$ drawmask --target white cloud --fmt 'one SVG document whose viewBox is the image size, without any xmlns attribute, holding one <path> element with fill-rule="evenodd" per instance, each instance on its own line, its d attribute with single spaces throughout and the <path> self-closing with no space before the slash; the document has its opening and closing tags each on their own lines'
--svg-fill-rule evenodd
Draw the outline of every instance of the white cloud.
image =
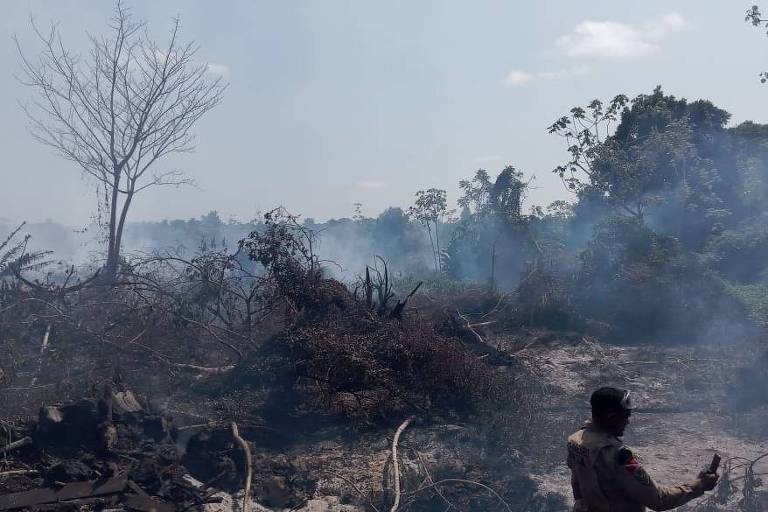
<svg viewBox="0 0 768 512">
<path fill-rule="evenodd" d="M 522 71 L 518 70 L 514 70 L 509 72 L 505 78 L 504 83 L 509 86 L 519 86 L 524 85 L 531 82 L 535 80 L 535 76 L 529 73 Z"/>
<path fill-rule="evenodd" d="M 538 80 L 559 80 L 577 76 L 582 76 L 590 73 L 590 68 L 585 65 L 581 65 L 571 67 L 536 73 L 531 73 L 517 70 L 510 72 L 504 80 L 504 84 L 508 86 L 523 86 Z"/>
<path fill-rule="evenodd" d="M 226 78 L 230 75 L 230 70 L 228 66 L 222 64 L 214 63 L 207 63 L 207 71 L 212 74 L 220 76 Z"/>
<path fill-rule="evenodd" d="M 682 15 L 676 12 L 671 12 L 662 15 L 644 24 L 634 25 L 611 21 L 583 21 L 571 32 L 558 38 L 556 42 L 557 46 L 564 55 L 571 57 L 611 59 L 625 59 L 645 57 L 660 52 L 660 41 L 670 34 L 687 28 L 689 24 Z"/>
<path fill-rule="evenodd" d="M 357 188 L 365 190 L 379 190 L 387 187 L 387 183 L 383 181 L 377 180 L 364 180 L 357 183 L 356 186 Z"/>
<path fill-rule="evenodd" d="M 646 56 L 655 53 L 660 49 L 657 44 L 646 41 L 638 30 L 631 26 L 615 22 L 604 22 L 584 21 L 577 26 L 573 32 L 560 37 L 557 41 L 557 45 L 564 54 L 571 57 L 587 57 L 612 58 L 616 59 Z"/>
</svg>

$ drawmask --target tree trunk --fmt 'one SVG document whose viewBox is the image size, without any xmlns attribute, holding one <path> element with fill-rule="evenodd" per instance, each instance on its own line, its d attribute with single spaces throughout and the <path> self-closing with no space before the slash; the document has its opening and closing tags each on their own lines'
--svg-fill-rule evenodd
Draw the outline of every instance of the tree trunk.
<svg viewBox="0 0 768 512">
<path fill-rule="evenodd" d="M 121 170 L 117 168 L 113 173 L 113 180 L 111 193 L 109 231 L 107 259 L 105 269 L 104 278 L 110 280 L 114 280 L 117 274 L 119 258 L 119 249 L 120 245 L 117 239 L 116 223 L 117 219 L 117 206 L 119 195 L 119 190 Z"/>
<path fill-rule="evenodd" d="M 438 222 L 439 221 L 435 220 L 435 227 L 436 249 L 436 254 L 437 268 L 438 272 L 442 272 L 442 264 L 440 247 L 439 236 L 439 232 L 438 234 L 439 228 Z"/>
<path fill-rule="evenodd" d="M 496 240 L 494 240 L 492 247 L 491 262 L 490 283 L 490 288 L 493 292 L 496 289 L 495 284 L 495 278 L 496 256 Z"/>
<path fill-rule="evenodd" d="M 118 268 L 123 233 L 128 211 L 130 207 L 134 193 L 134 185 L 132 182 L 128 189 L 125 200 L 122 207 L 120 217 L 115 235 L 114 257 L 115 261 L 114 274 L 110 274 L 112 278 L 116 277 Z"/>
<path fill-rule="evenodd" d="M 429 236 L 431 248 L 433 253 L 433 258 L 435 265 L 435 269 L 439 271 L 438 267 L 438 263 L 437 261 L 435 245 L 433 240 L 431 228 L 428 220 L 426 224 Z"/>
</svg>

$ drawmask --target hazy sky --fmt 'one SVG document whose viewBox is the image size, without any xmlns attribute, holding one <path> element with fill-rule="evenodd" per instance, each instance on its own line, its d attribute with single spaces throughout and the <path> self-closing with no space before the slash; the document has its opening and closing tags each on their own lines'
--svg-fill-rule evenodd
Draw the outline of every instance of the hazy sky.
<svg viewBox="0 0 768 512">
<path fill-rule="evenodd" d="M 624 92 L 632 97 L 661 83 L 666 92 L 692 99 L 707 98 L 734 114 L 734 121 L 768 121 L 768 85 L 760 86 L 758 72 L 768 68 L 768 37 L 742 21 L 748 3 L 729 0 L 645 0 L 641 2 L 598 0 L 467 1 L 463 0 L 248 0 L 222 2 L 125 0 L 136 14 L 146 19 L 157 36 L 165 35 L 172 15 L 182 15 L 182 38 L 199 42 L 201 60 L 210 64 L 211 73 L 223 73 L 230 84 L 223 103 L 198 124 L 198 151 L 168 164 L 186 170 L 199 187 L 147 192 L 135 202 L 132 219 L 187 218 L 217 209 L 223 218 L 251 219 L 259 211 L 281 204 L 298 213 L 320 219 L 352 215 L 354 202 L 362 202 L 364 214 L 375 215 L 388 205 L 408 206 L 416 190 L 431 187 L 445 188 L 455 202 L 459 182 L 480 167 L 497 172 L 507 163 L 537 177 L 529 203 L 543 205 L 568 195 L 550 170 L 567 156 L 562 141 L 546 133 L 546 126 L 574 105 Z M 92 186 L 80 179 L 80 171 L 31 139 L 18 104 L 32 94 L 12 77 L 19 70 L 12 34 L 17 34 L 29 53 L 36 51 L 29 24 L 30 13 L 42 24 L 57 21 L 71 46 L 86 50 L 84 32 L 101 33 L 112 6 L 107 0 L 3 0 L 0 15 L 0 218 L 35 221 L 49 218 L 77 226 L 87 223 L 96 199 Z"/>
</svg>

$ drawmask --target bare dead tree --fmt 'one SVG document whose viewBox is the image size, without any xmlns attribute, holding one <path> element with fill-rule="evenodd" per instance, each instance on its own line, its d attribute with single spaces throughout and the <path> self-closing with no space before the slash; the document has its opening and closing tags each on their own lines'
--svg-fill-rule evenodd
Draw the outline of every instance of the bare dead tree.
<svg viewBox="0 0 768 512">
<path fill-rule="evenodd" d="M 220 103 L 226 85 L 221 78 L 209 77 L 207 65 L 196 60 L 197 44 L 179 42 L 180 19 L 174 19 L 168 41 L 162 46 L 150 38 L 144 21 L 136 21 L 119 0 L 109 24 L 109 36 L 89 36 L 91 49 L 86 57 L 67 49 L 55 24 L 44 34 L 32 20 L 32 27 L 43 48 L 37 59 L 29 58 L 16 39 L 22 72 L 19 81 L 35 90 L 34 100 L 22 106 L 30 121 L 30 131 L 38 141 L 54 149 L 57 154 L 78 165 L 85 175 L 95 179 L 106 204 L 109 217 L 104 224 L 108 246 L 104 276 L 112 279 L 118 272 L 122 235 L 128 213 L 136 194 L 154 186 L 178 186 L 192 181 L 177 170 L 156 170 L 160 161 L 171 154 L 191 152 L 194 148 L 193 126 L 206 113 Z"/>
</svg>

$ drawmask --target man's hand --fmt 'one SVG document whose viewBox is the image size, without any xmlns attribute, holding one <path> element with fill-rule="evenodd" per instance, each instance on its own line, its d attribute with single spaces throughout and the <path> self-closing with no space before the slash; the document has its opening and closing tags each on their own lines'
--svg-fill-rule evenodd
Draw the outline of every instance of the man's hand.
<svg viewBox="0 0 768 512">
<path fill-rule="evenodd" d="M 698 479 L 704 491 L 708 491 L 712 490 L 716 486 L 719 479 L 719 475 L 715 473 L 702 472 L 698 475 Z"/>
</svg>

